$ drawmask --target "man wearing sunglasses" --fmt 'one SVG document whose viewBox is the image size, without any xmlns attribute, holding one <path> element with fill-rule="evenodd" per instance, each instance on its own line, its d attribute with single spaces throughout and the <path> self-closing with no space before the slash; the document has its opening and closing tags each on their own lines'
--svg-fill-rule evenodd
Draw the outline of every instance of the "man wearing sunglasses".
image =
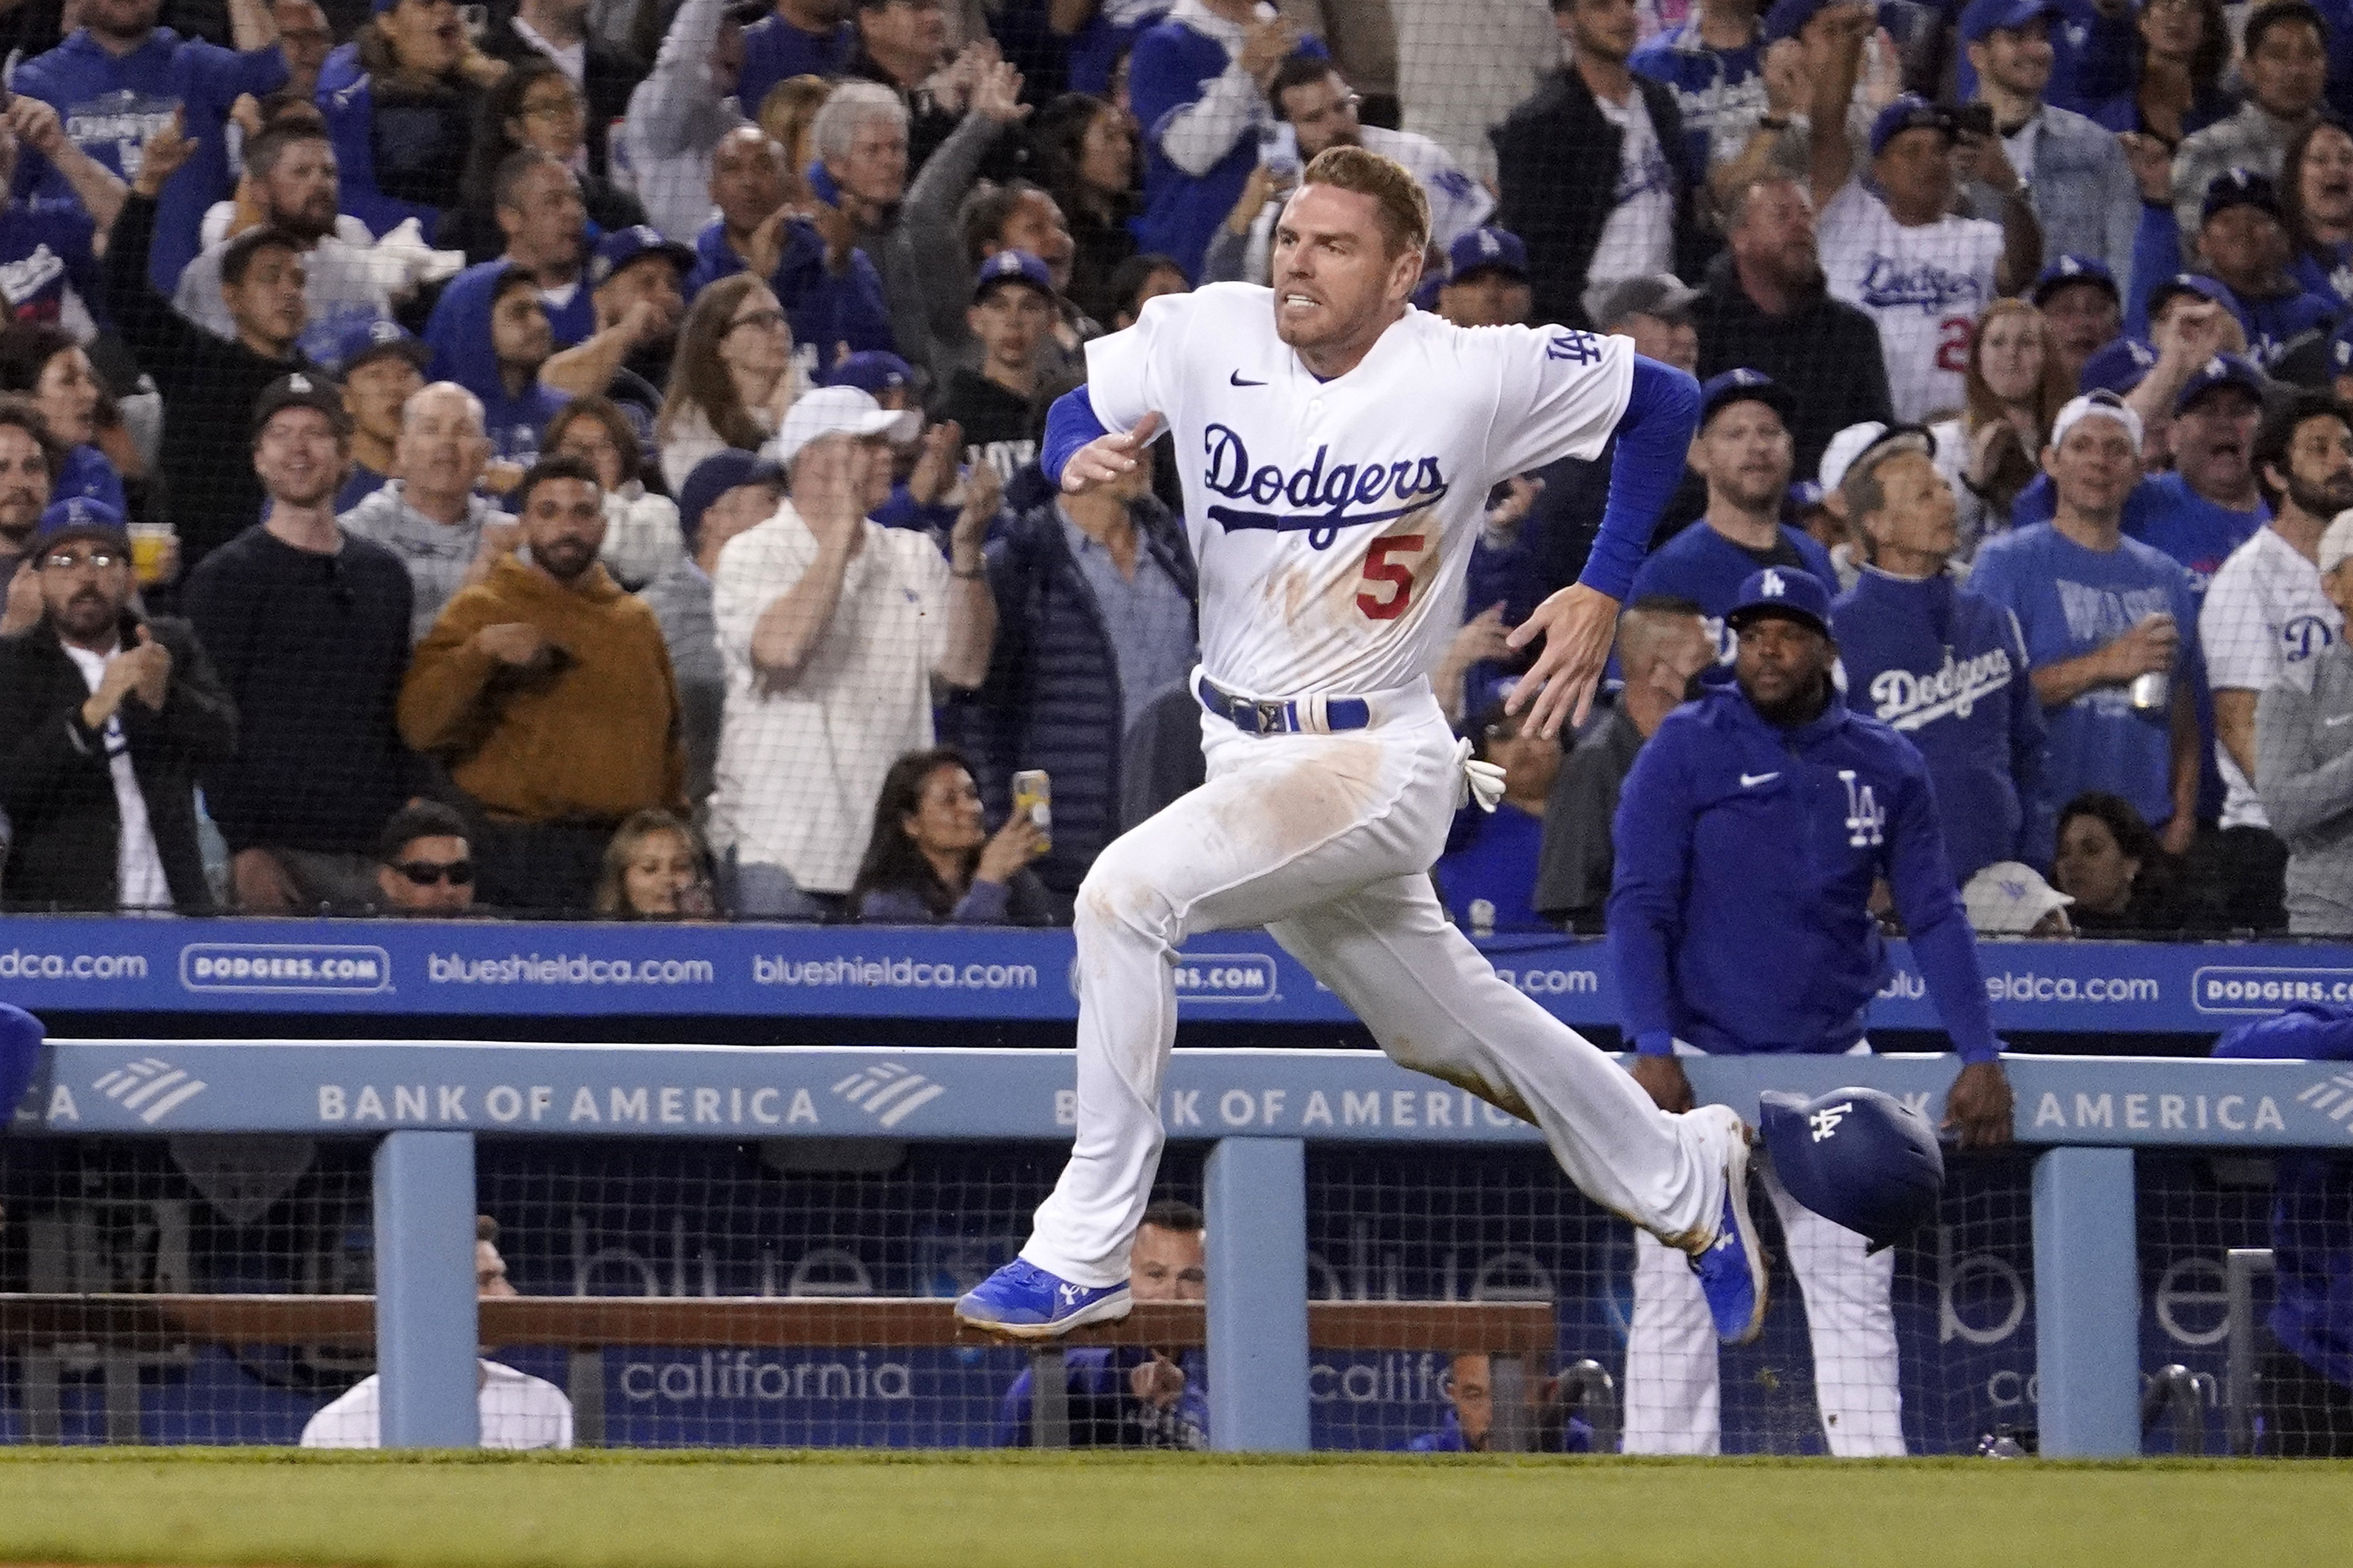
<svg viewBox="0 0 2353 1568">
<path fill-rule="evenodd" d="M 0 900 L 11 909 L 205 912 L 212 907 L 196 839 L 193 784 L 198 768 L 225 760 L 236 748 L 236 710 L 186 622 L 143 619 L 131 607 L 134 586 L 130 543 L 118 513 L 103 503 L 78 498 L 49 508 L 35 547 L 44 609 L 39 625 L 0 641 L 0 801 L 15 834 L 0 879 Z"/>
<path fill-rule="evenodd" d="M 379 841 L 377 879 L 383 913 L 406 916 L 449 918 L 470 912 L 474 904 L 474 868 L 465 824 L 455 809 L 436 801 L 417 801 L 396 812 L 385 824 Z"/>
</svg>

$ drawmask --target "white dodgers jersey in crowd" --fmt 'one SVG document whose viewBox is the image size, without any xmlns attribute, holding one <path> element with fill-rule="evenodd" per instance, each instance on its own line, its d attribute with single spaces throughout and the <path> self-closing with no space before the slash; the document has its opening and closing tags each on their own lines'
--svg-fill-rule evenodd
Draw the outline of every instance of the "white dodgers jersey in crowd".
<svg viewBox="0 0 2353 1568">
<path fill-rule="evenodd" d="M 1895 417 L 1899 422 L 1915 423 L 1963 407 L 1967 359 L 1974 321 L 1997 297 L 1996 273 L 2003 247 L 2003 229 L 1996 223 L 1948 215 L 1935 224 L 1908 227 L 1897 223 L 1883 203 L 1852 179 L 1824 206 L 1818 223 L 1820 256 L 1830 294 L 1869 313 L 1878 327 Z"/>
<path fill-rule="evenodd" d="M 1253 698 L 1362 693 L 1404 687 L 1424 676 L 1459 629 L 1463 578 L 1492 485 L 1563 457 L 1596 458 L 1627 405 L 1633 374 L 1631 342 L 1563 328 L 1460 328 L 1410 309 L 1346 375 L 1319 382 L 1277 336 L 1270 289 L 1222 283 L 1148 302 L 1135 325 L 1088 344 L 1088 395 L 1100 422 L 1124 431 L 1155 410 L 1169 422 L 1183 484 L 1188 532 L 1199 571 L 1202 665 L 1211 680 Z"/>
</svg>

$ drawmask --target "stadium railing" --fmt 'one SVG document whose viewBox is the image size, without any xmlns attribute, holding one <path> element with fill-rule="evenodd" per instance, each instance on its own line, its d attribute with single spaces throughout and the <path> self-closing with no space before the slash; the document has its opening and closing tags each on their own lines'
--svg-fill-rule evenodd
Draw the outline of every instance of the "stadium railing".
<svg viewBox="0 0 2353 1568">
<path fill-rule="evenodd" d="M 1042 1050 L 641 1047 L 449 1043 L 56 1041 L 3 1149 L 211 1135 L 293 1135 L 368 1151 L 375 1297 L 97 1299 L 57 1289 L 0 1300 L 0 1338 L 14 1346 L 157 1342 L 158 1337 L 374 1344 L 387 1446 L 465 1447 L 476 1442 L 475 1348 L 512 1336 L 543 1344 L 957 1344 L 940 1300 L 740 1300 L 548 1299 L 478 1303 L 471 1247 L 480 1145 L 744 1140 L 851 1151 L 867 1143 L 1034 1145 L 1049 1179 L 1073 1118 L 1070 1054 Z M 1208 1215 L 1207 1308 L 1201 1327 L 1145 1316 L 1121 1342 L 1206 1341 L 1209 1430 L 1219 1449 L 1288 1451 L 1310 1447 L 1311 1343 L 1533 1352 L 1552 1333 L 1549 1301 L 1535 1315 L 1404 1300 L 1377 1311 L 1310 1300 L 1309 1162 L 1366 1150 L 1383 1164 L 1433 1153 L 1461 1163 L 1543 1152 L 1532 1128 L 1369 1052 L 1187 1049 L 1172 1062 L 1165 1091 L 1173 1137 L 1206 1144 L 1198 1186 Z M 2142 1451 L 2143 1239 L 2189 1229 L 2221 1261 L 2204 1198 L 2143 1214 L 2135 1162 L 2347 1145 L 2353 1093 L 2323 1065 L 2032 1055 L 2010 1059 L 2031 1222 L 2031 1264 L 1947 1258 L 1945 1231 L 1936 1240 L 1945 1342 L 1988 1342 L 1954 1314 L 1953 1275 L 2005 1273 L 2021 1292 L 2004 1321 L 2032 1316 L 2032 1370 L 2024 1376 L 2045 1455 L 2116 1457 Z M 1763 1087 L 1818 1092 L 1859 1081 L 1901 1095 L 1936 1118 L 1955 1068 L 1949 1056 L 1694 1060 L 1696 1091 L 1754 1114 Z M 2249 1406 L 2238 1366 L 2253 1339 L 2253 1264 L 2233 1265 L 2230 1323 L 2231 1339 L 2233 1448 Z M 2193 1295 L 2168 1267 L 2161 1315 Z"/>
</svg>

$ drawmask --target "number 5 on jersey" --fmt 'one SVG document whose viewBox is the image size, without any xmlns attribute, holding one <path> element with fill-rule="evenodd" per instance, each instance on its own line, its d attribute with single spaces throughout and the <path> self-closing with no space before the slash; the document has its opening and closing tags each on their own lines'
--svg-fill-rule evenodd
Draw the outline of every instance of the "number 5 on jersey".
<svg viewBox="0 0 2353 1568">
<path fill-rule="evenodd" d="M 1409 607 L 1417 586 L 1411 559 L 1420 554 L 1425 543 L 1424 534 L 1385 535 L 1371 542 L 1362 569 L 1366 585 L 1356 597 L 1356 607 L 1371 621 L 1388 621 L 1400 617 Z"/>
</svg>

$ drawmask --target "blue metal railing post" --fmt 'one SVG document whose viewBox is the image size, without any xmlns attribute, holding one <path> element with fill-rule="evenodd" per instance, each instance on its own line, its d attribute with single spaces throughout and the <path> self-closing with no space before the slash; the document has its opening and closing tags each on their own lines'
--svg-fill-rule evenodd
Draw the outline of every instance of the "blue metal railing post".
<svg viewBox="0 0 2353 1568">
<path fill-rule="evenodd" d="M 416 1130 L 388 1132 L 378 1145 L 373 1162 L 376 1283 L 376 1342 L 380 1387 L 380 1441 L 384 1447 L 471 1448 L 479 1445 L 476 1353 L 479 1339 L 476 1288 L 474 1138 L 470 1132 Z"/>
<path fill-rule="evenodd" d="M 1207 1310 L 1209 1424 L 1212 1447 L 1224 1451 L 1303 1452 L 1309 1448 L 1309 1421 L 1304 1145 L 1299 1139 L 1227 1138 L 1213 1146 L 1205 1170 L 1208 1289 Z"/>
<path fill-rule="evenodd" d="M 2128 1148 L 2052 1148 L 2036 1158 L 2031 1184 L 2040 1451 L 2047 1457 L 2128 1458 L 2139 1454 L 2138 1285 L 2133 1152 Z"/>
</svg>

